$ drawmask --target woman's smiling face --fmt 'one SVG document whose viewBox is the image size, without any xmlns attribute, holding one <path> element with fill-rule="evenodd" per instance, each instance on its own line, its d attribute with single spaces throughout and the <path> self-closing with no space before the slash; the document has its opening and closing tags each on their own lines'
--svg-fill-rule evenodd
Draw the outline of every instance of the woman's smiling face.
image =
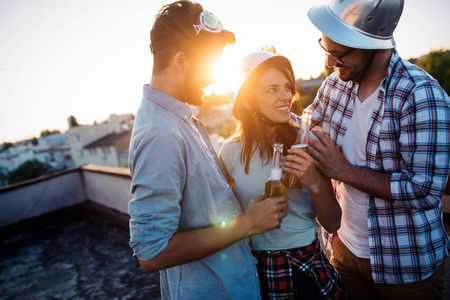
<svg viewBox="0 0 450 300">
<path fill-rule="evenodd" d="M 291 84 L 286 75 L 280 70 L 274 68 L 270 68 L 260 75 L 255 91 L 256 97 L 260 112 L 261 113 L 272 122 L 281 123 L 287 123 L 289 120 L 293 96 Z"/>
</svg>

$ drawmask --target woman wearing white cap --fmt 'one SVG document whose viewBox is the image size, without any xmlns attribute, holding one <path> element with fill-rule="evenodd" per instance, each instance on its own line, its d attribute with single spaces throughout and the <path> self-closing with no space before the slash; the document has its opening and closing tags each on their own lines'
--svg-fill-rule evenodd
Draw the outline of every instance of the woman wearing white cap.
<svg viewBox="0 0 450 300">
<path fill-rule="evenodd" d="M 333 192 L 330 180 L 321 175 L 314 167 L 313 159 L 302 149 L 290 149 L 289 161 L 285 165 L 298 177 L 305 188 L 301 189 L 287 188 L 285 193 L 289 196 L 289 207 L 280 229 L 276 229 L 260 235 L 252 236 L 250 241 L 254 256 L 258 261 L 257 266 L 260 277 L 262 299 L 344 299 L 344 291 L 340 278 L 322 251 L 316 234 L 320 224 L 328 231 L 336 232 L 340 225 L 341 211 Z M 263 192 L 265 183 L 269 177 L 271 169 L 270 163 L 273 143 L 283 143 L 285 149 L 289 149 L 295 140 L 298 130 L 289 122 L 291 106 L 295 92 L 295 79 L 291 64 L 287 58 L 282 56 L 260 51 L 248 55 L 243 61 L 242 65 L 244 76 L 236 93 L 233 113 L 238 127 L 234 136 L 223 144 L 220 156 L 228 180 L 241 206 L 245 209 L 251 200 Z"/>
</svg>

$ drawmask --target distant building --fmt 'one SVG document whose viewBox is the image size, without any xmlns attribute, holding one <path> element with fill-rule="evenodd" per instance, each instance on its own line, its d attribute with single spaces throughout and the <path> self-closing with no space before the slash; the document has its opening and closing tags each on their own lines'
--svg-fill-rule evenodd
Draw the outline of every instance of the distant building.
<svg viewBox="0 0 450 300">
<path fill-rule="evenodd" d="M 27 161 L 35 159 L 50 166 L 52 170 L 64 170 L 74 167 L 66 133 L 57 133 L 34 139 L 26 140 L 14 143 L 13 147 L 1 152 L 0 153 L 0 186 L 8 184 L 7 179 L 8 173 L 18 168 L 19 166 Z"/>
<path fill-rule="evenodd" d="M 132 128 L 134 121 L 134 117 L 132 114 L 116 115 L 113 114 L 105 121 L 99 124 L 89 125 L 76 125 L 72 124 L 70 118 L 68 120 L 69 126 L 69 130 L 67 131 L 71 154 L 75 167 L 90 163 L 95 164 L 92 160 L 94 157 L 90 155 L 89 150 L 84 148 L 87 145 L 110 134 L 128 131 Z"/>
<path fill-rule="evenodd" d="M 119 115 L 111 114 L 107 120 L 99 124 L 89 125 L 79 125 L 73 116 L 68 118 L 69 128 L 68 132 L 51 134 L 39 138 L 35 138 L 14 143 L 12 147 L 0 152 L 0 187 L 8 184 L 8 174 L 27 161 L 35 159 L 50 166 L 52 171 L 64 170 L 90 163 L 108 166 L 120 166 L 127 167 L 129 136 L 127 143 L 120 139 L 113 145 L 105 146 L 98 151 L 106 151 L 105 155 L 97 157 L 91 154 L 97 150 L 94 148 L 83 148 L 91 143 L 114 133 L 124 133 L 122 137 L 123 138 L 129 135 L 134 122 L 134 114 L 128 114 Z M 115 155 L 114 158 L 109 158 L 110 154 Z M 125 143 L 127 149 L 124 151 Z"/>
<path fill-rule="evenodd" d="M 41 137 L 38 140 L 38 144 L 34 151 L 36 159 L 51 166 L 55 170 L 63 170 L 73 168 L 74 164 L 70 152 L 70 148 L 68 142 L 68 137 L 67 133 L 59 133 L 57 134 L 53 134 Z"/>
<path fill-rule="evenodd" d="M 36 159 L 43 163 L 47 163 L 54 169 L 65 169 L 70 168 L 73 164 L 70 156 L 67 152 L 68 148 L 67 138 L 67 134 L 63 133 L 58 133 L 35 139 L 22 141 L 14 143 L 14 146 L 0 153 L 0 169 L 7 170 L 7 172 L 17 169 L 20 165 L 29 160 Z"/>
<path fill-rule="evenodd" d="M 38 144 L 44 147 L 47 146 L 66 145 L 67 145 L 68 141 L 67 133 L 54 133 L 56 134 L 51 134 L 38 138 Z"/>
<path fill-rule="evenodd" d="M 35 150 L 37 147 L 36 141 L 34 145 L 30 140 L 26 140 L 28 141 L 23 141 L 15 143 L 14 146 L 0 153 L 0 169 L 4 170 L 3 173 L 8 173 L 18 168 L 22 164 L 27 161 L 35 158 Z"/>
<path fill-rule="evenodd" d="M 74 164 L 70 152 L 70 147 L 67 143 L 62 145 L 51 146 L 47 148 L 35 151 L 36 159 L 49 165 L 54 169 L 59 170 L 63 170 L 73 168 Z"/>
<path fill-rule="evenodd" d="M 86 153 L 86 156 L 89 160 L 90 164 L 105 166 L 115 167 L 119 167 L 128 168 L 128 154 L 129 146 L 131 135 L 131 131 L 125 131 L 127 132 L 115 133 L 109 134 L 84 146 L 83 148 Z"/>
</svg>

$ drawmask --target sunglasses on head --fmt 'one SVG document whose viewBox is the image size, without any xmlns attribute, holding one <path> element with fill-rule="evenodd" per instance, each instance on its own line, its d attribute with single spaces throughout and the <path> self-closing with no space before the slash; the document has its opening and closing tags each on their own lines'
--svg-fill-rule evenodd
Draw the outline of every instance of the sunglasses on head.
<svg viewBox="0 0 450 300">
<path fill-rule="evenodd" d="M 194 24 L 193 26 L 196 31 L 196 35 L 200 35 L 198 34 L 203 30 L 213 33 L 218 33 L 222 32 L 223 28 L 223 26 L 219 19 L 212 13 L 211 13 L 207 11 L 203 11 L 200 15 L 199 19 L 200 23 L 199 25 Z"/>
<path fill-rule="evenodd" d="M 199 24 L 193 24 L 196 33 L 195 36 L 198 36 L 202 30 L 212 33 L 219 33 L 223 32 L 223 25 L 217 17 L 213 14 L 207 11 L 200 12 L 199 20 Z M 163 41 L 156 44 L 159 45 L 155 48 L 153 44 L 150 45 L 151 52 L 154 53 L 159 50 L 165 48 L 173 42 L 169 37 L 168 39 L 163 39 Z M 186 38 L 190 38 L 190 31 Z M 182 33 L 179 35 L 183 35 L 186 33 Z"/>
</svg>

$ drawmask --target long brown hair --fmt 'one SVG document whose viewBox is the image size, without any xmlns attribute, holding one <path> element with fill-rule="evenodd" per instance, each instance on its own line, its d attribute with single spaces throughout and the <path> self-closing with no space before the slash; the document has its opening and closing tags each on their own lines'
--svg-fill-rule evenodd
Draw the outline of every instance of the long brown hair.
<svg viewBox="0 0 450 300">
<path fill-rule="evenodd" d="M 276 126 L 276 143 L 284 143 L 285 154 L 295 141 L 297 133 L 297 129 L 291 122 L 276 124 L 266 119 L 259 111 L 258 101 L 254 92 L 262 73 L 271 68 L 281 71 L 289 80 L 294 102 L 298 97 L 295 87 L 295 81 L 294 74 L 283 64 L 274 60 L 268 60 L 259 65 L 249 76 L 239 91 L 240 99 L 234 103 L 233 112 L 236 129 L 232 136 L 242 142 L 242 149 L 240 157 L 241 163 L 245 165 L 245 173 L 248 174 L 250 161 L 256 150 L 259 149 L 260 155 L 263 165 L 267 164 L 272 156 L 273 147 L 269 133 L 269 126 Z"/>
</svg>

